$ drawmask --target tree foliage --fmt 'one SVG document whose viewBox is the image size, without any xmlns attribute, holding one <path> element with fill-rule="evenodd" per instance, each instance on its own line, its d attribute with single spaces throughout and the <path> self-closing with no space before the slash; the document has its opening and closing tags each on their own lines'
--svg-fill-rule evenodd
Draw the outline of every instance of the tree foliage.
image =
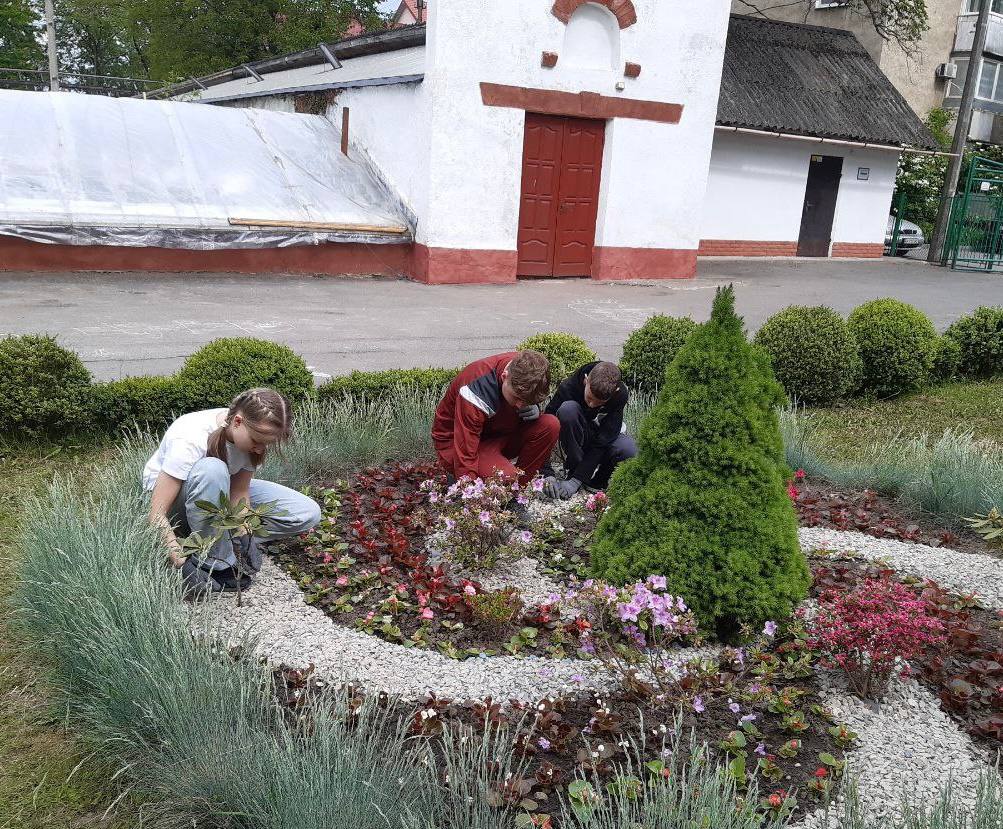
<svg viewBox="0 0 1003 829">
<path fill-rule="evenodd" d="M 40 69 L 45 61 L 45 54 L 38 38 L 40 26 L 39 19 L 35 13 L 30 0 L 5 0 L 0 5 L 0 67 L 16 69 Z"/>
<path fill-rule="evenodd" d="M 638 430 L 639 456 L 619 466 L 609 489 L 610 508 L 597 526 L 591 557 L 594 576 L 619 584 L 664 574 L 671 592 L 684 598 L 704 629 L 727 639 L 736 637 L 741 624 L 758 625 L 787 616 L 806 592 L 810 575 L 799 547 L 796 516 L 784 482 L 789 477 L 776 409 L 786 398 L 774 377 L 766 353 L 747 342 L 741 319 L 735 314 L 733 290 L 718 290 L 710 321 L 696 328 L 667 370 L 658 402 Z"/>
<path fill-rule="evenodd" d="M 896 42 L 908 55 L 916 52 L 920 40 L 929 27 L 926 0 L 847 0 L 842 4 L 852 15 L 862 18 L 868 22 L 883 40 Z M 784 14 L 795 11 L 801 13 L 806 23 L 816 6 L 815 0 L 740 0 L 741 11 L 769 18 L 791 19 Z"/>
</svg>

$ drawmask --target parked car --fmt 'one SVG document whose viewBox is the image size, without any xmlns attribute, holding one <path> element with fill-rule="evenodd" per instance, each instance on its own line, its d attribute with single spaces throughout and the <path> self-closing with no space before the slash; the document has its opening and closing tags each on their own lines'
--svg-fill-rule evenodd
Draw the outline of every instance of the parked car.
<svg viewBox="0 0 1003 829">
<path fill-rule="evenodd" d="M 926 244 L 924 234 L 919 226 L 903 219 L 900 224 L 896 250 L 894 255 L 902 256 L 913 250 Z M 884 245 L 886 255 L 890 255 L 896 217 L 889 215 Z"/>
</svg>

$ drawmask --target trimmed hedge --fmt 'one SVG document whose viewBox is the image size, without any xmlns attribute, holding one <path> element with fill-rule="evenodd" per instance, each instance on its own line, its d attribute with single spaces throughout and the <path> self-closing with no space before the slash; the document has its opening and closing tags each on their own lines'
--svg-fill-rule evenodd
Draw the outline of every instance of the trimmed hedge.
<svg viewBox="0 0 1003 829">
<path fill-rule="evenodd" d="M 389 392 L 407 388 L 411 388 L 421 391 L 432 389 L 437 391 L 448 385 L 459 374 L 459 369 L 431 368 L 421 369 L 398 369 L 375 372 L 354 371 L 348 375 L 331 378 L 317 390 L 318 397 L 322 401 L 343 399 L 347 397 L 353 397 L 359 400 L 379 399 Z"/>
<path fill-rule="evenodd" d="M 49 336 L 27 335 L 0 338 L 0 436 L 21 438 L 59 437 L 60 433 L 85 427 L 88 421 L 92 376 L 77 354 L 59 346 L 54 338 Z"/>
<path fill-rule="evenodd" d="M 755 336 L 755 343 L 767 351 L 776 377 L 792 400 L 813 405 L 827 405 L 844 398 L 853 392 L 859 382 L 862 366 L 857 344 L 844 319 L 832 309 L 824 306 L 809 307 L 792 306 L 770 317 Z"/>
<path fill-rule="evenodd" d="M 558 332 L 531 335 L 517 346 L 517 350 L 535 350 L 545 355 L 550 362 L 552 386 L 556 386 L 582 366 L 599 360 L 598 356 L 583 339 L 573 334 Z"/>
<path fill-rule="evenodd" d="M 117 433 L 131 428 L 136 425 L 156 429 L 169 425 L 177 415 L 199 408 L 199 402 L 185 383 L 176 377 L 141 376 L 95 384 L 91 392 L 91 407 L 95 427 L 102 431 Z"/>
<path fill-rule="evenodd" d="M 665 373 L 668 366 L 698 325 L 688 317 L 676 318 L 658 314 L 652 317 L 628 337 L 624 345 L 620 366 L 625 381 L 638 391 L 654 392 L 665 383 Z"/>
<path fill-rule="evenodd" d="M 937 353 L 938 336 L 932 323 L 926 315 L 911 305 L 891 298 L 873 300 L 860 306 L 850 314 L 848 321 L 850 329 L 858 344 L 863 362 L 863 391 L 880 398 L 892 397 L 921 388 L 930 381 Z"/>
<path fill-rule="evenodd" d="M 234 397 L 247 389 L 260 386 L 271 388 L 280 392 L 293 402 L 301 401 L 314 393 L 314 379 L 302 358 L 286 346 L 263 340 L 250 338 L 224 338 L 213 341 L 189 357 L 176 377 L 191 394 L 191 400 L 201 407 L 228 406 Z"/>
<path fill-rule="evenodd" d="M 932 372 L 933 380 L 944 382 L 954 380 L 959 374 L 962 351 L 958 343 L 953 339 L 947 336 L 939 336 L 936 342 Z"/>
<path fill-rule="evenodd" d="M 947 329 L 944 336 L 957 343 L 959 350 L 959 372 L 962 376 L 974 378 L 986 378 L 1003 373 L 1003 306 L 981 306 L 972 313 L 961 317 Z"/>
</svg>

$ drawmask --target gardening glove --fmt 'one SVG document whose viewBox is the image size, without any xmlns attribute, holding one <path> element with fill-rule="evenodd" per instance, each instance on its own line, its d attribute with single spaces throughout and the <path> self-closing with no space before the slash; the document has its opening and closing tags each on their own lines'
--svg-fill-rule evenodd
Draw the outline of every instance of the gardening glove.
<svg viewBox="0 0 1003 829">
<path fill-rule="evenodd" d="M 541 415 L 541 407 L 537 404 L 530 404 L 518 410 L 519 417 L 525 422 L 530 422 L 538 420 Z"/>
<path fill-rule="evenodd" d="M 554 478 L 548 478 L 544 483 L 544 492 L 553 499 L 567 500 L 574 496 L 580 489 L 582 485 L 580 481 L 575 478 L 571 478 L 561 481 Z"/>
</svg>

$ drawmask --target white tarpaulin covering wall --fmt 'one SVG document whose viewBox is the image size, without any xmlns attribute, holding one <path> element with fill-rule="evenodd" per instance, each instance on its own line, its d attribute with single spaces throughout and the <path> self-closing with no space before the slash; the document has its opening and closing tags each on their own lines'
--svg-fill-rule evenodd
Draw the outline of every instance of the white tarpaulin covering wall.
<svg viewBox="0 0 1003 829">
<path fill-rule="evenodd" d="M 67 93 L 0 91 L 0 233 L 39 242 L 209 249 L 286 246 L 331 241 L 399 242 L 412 234 L 397 200 L 366 167 L 340 153 L 340 133 L 322 117 L 186 103 L 115 98 Z M 234 220 L 280 223 L 275 227 L 233 226 Z M 332 225 L 336 228 L 304 228 L 304 223 Z"/>
</svg>

